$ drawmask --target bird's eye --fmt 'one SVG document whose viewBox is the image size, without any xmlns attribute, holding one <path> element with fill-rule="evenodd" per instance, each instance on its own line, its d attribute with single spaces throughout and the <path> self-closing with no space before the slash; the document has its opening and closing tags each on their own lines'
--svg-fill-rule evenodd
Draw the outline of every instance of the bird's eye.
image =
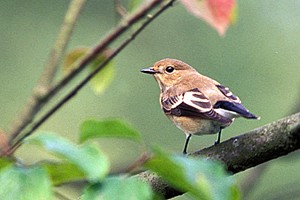
<svg viewBox="0 0 300 200">
<path fill-rule="evenodd" d="M 172 73 L 174 71 L 174 67 L 170 66 L 167 66 L 166 69 L 167 74 L 168 73 Z"/>
</svg>

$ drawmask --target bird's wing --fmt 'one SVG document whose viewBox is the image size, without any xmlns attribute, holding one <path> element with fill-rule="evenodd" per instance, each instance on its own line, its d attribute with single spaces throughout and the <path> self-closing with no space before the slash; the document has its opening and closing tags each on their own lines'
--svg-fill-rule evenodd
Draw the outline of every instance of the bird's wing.
<svg viewBox="0 0 300 200">
<path fill-rule="evenodd" d="M 224 124 L 227 124 L 232 122 L 232 120 L 228 118 L 224 117 L 216 112 L 215 112 L 213 107 L 209 100 L 197 87 L 193 89 L 179 95 L 169 97 L 161 99 L 161 103 L 163 111 L 167 114 L 171 114 L 177 116 L 197 117 L 205 119 L 217 121 Z"/>
<path fill-rule="evenodd" d="M 222 94 L 232 101 L 236 103 L 241 103 L 240 99 L 231 92 L 228 87 L 226 87 L 222 85 L 216 85 L 216 86 Z"/>
<path fill-rule="evenodd" d="M 216 86 L 229 100 L 230 101 L 224 100 L 222 100 L 217 102 L 212 106 L 216 109 L 220 108 L 225 110 L 226 111 L 230 111 L 235 113 L 246 118 L 253 119 L 258 119 L 260 118 L 256 116 L 250 112 L 249 111 L 249 110 L 242 105 L 240 99 L 231 92 L 228 88 L 221 85 L 216 85 Z"/>
</svg>

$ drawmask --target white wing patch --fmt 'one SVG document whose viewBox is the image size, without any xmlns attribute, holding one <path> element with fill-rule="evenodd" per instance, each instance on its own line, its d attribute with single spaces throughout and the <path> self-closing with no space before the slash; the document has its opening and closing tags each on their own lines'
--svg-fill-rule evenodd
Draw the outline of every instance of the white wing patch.
<svg viewBox="0 0 300 200">
<path fill-rule="evenodd" d="M 207 112 L 211 110 L 212 108 L 212 107 L 209 100 L 200 92 L 193 91 L 189 91 L 184 94 L 183 102 L 190 106 L 196 108 L 194 109 L 198 109 L 201 112 Z"/>
<path fill-rule="evenodd" d="M 223 124 L 229 124 L 233 121 L 231 119 L 224 117 L 216 112 L 214 110 L 209 100 L 198 88 L 194 88 L 194 89 L 188 91 L 180 95 L 172 96 L 173 97 L 162 98 L 161 102 L 164 113 L 169 114 L 176 116 L 180 116 L 197 117 L 205 119 L 217 121 Z"/>
<path fill-rule="evenodd" d="M 231 111 L 219 108 L 218 109 L 214 109 L 214 111 L 221 115 L 222 116 L 223 116 L 232 120 L 233 120 L 238 117 L 240 117 L 240 115 L 238 113 Z"/>
</svg>

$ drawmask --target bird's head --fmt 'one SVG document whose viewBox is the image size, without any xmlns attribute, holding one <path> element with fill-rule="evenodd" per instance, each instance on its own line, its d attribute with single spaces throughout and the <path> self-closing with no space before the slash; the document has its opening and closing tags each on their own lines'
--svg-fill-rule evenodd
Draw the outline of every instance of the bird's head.
<svg viewBox="0 0 300 200">
<path fill-rule="evenodd" d="M 179 60 L 167 58 L 156 62 L 152 67 L 144 69 L 141 70 L 141 72 L 149 74 L 152 74 L 158 83 L 161 89 L 164 90 L 172 86 L 173 85 L 182 78 L 190 74 L 189 72 L 194 72 L 196 71 L 192 67 L 185 63 Z"/>
</svg>

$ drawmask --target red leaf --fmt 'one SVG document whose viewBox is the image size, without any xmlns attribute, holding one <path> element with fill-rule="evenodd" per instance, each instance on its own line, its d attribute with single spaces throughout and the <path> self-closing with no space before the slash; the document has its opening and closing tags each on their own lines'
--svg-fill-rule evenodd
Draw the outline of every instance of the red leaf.
<svg viewBox="0 0 300 200">
<path fill-rule="evenodd" d="M 185 6 L 188 11 L 197 17 L 205 21 L 214 28 L 218 31 L 219 35 L 224 35 L 227 29 L 232 22 L 234 22 L 236 13 L 236 1 L 234 0 L 181 0 L 181 3 Z"/>
<path fill-rule="evenodd" d="M 9 151 L 9 143 L 7 134 L 2 130 L 0 128 L 0 151 L 1 155 L 8 155 Z"/>
</svg>

